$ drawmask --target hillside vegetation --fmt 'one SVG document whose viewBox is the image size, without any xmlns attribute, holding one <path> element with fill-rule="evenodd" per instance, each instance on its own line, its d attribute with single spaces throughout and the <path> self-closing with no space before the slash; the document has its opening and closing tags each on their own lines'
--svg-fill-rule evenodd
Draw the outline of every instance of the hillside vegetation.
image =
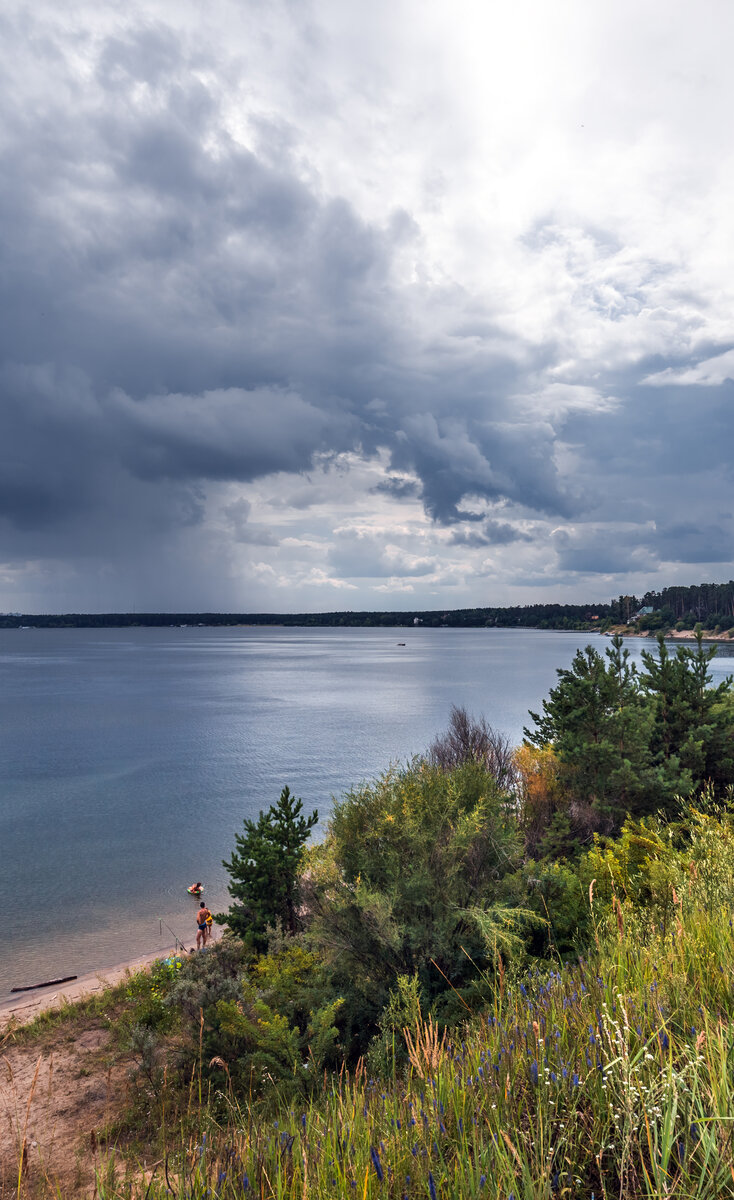
<svg viewBox="0 0 734 1200">
<path fill-rule="evenodd" d="M 206 1067 L 206 1056 L 196 1062 L 186 1119 L 161 1139 L 161 1164 L 152 1180 L 128 1189 L 121 1178 L 101 1186 L 102 1197 L 244 1197 L 478 1197 L 524 1200 L 557 1197 L 733 1197 L 732 1140 L 734 1069 L 734 944 L 729 913 L 734 861 L 731 820 L 699 816 L 689 848 L 699 862 L 708 862 L 711 840 L 718 843 L 715 865 L 693 874 L 680 859 L 671 924 L 666 928 L 631 896 L 608 903 L 596 903 L 592 952 L 572 965 L 557 963 L 493 981 L 484 1011 L 445 1031 L 419 1011 L 417 995 L 408 977 L 398 981 L 398 990 L 412 1018 L 390 1046 L 389 1069 L 379 1075 L 362 1062 L 322 1076 L 296 1096 L 291 1088 L 273 1085 L 267 1113 L 227 1079 L 200 1104 L 199 1080 Z M 157 1114 L 164 1120 L 164 1091 L 160 1091 Z"/>
</svg>

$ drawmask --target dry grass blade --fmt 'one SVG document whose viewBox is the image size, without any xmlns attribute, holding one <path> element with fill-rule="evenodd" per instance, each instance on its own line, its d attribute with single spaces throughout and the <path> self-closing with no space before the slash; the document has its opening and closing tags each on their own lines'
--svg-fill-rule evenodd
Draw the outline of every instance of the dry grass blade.
<svg viewBox="0 0 734 1200">
<path fill-rule="evenodd" d="M 26 1109 L 20 1148 L 17 1187 L 17 1196 L 20 1197 L 21 1192 L 22 1178 L 24 1171 L 27 1167 L 27 1130 L 31 1106 L 37 1082 L 42 1060 L 42 1056 L 39 1055 L 29 1093 Z"/>
<path fill-rule="evenodd" d="M 438 1028 L 429 1015 L 429 1020 L 416 1024 L 414 1035 L 407 1027 L 403 1032 L 407 1047 L 410 1062 L 417 1075 L 422 1079 L 426 1079 L 436 1074 L 440 1066 L 445 1050 L 446 1038 L 446 1029 L 439 1040 Z"/>
</svg>

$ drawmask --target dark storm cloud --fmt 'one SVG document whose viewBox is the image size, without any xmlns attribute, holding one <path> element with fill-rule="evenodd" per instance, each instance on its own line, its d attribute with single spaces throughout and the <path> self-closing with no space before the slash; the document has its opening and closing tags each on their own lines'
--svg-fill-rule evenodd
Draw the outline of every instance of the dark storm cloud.
<svg viewBox="0 0 734 1200">
<path fill-rule="evenodd" d="M 570 443 L 583 445 L 586 465 L 595 471 L 599 468 L 604 476 L 625 475 L 634 485 L 635 493 L 644 488 L 647 480 L 656 480 L 662 476 L 689 476 L 696 472 L 713 472 L 721 465 L 729 469 L 734 457 L 734 423 L 731 418 L 734 395 L 734 384 L 728 383 L 716 387 L 667 385 L 652 388 L 638 382 L 647 371 L 645 363 L 609 377 L 609 389 L 624 396 L 623 411 L 569 413 L 559 425 L 559 436 Z M 687 500 L 695 502 L 696 496 L 688 495 Z"/>
<path fill-rule="evenodd" d="M 734 557 L 734 533 L 730 525 L 728 529 L 716 524 L 704 524 L 700 525 L 689 522 L 661 526 L 656 530 L 655 547 L 661 559 L 668 562 L 713 563 L 731 562 Z"/>
<path fill-rule="evenodd" d="M 275 471 L 298 472 L 317 450 L 341 439 L 348 440 L 348 418 L 320 410 L 293 393 L 271 388 L 247 390 L 230 388 L 193 396 L 170 393 L 146 398 L 144 405 L 117 391 L 111 395 L 105 406 L 122 460 L 132 473 L 146 479 L 169 478 L 248 481 Z"/>
<path fill-rule="evenodd" d="M 223 514 L 229 523 L 230 529 L 237 543 L 265 546 L 275 546 L 278 540 L 271 531 L 250 522 L 251 504 L 243 496 L 241 498 L 223 507 Z"/>
<path fill-rule="evenodd" d="M 420 494 L 420 488 L 417 480 L 401 478 L 396 476 L 389 476 L 380 482 L 371 490 L 375 493 L 388 495 L 395 499 L 412 499 L 416 497 Z"/>
<path fill-rule="evenodd" d="M 509 545 L 520 541 L 525 542 L 532 542 L 532 535 L 508 522 L 504 522 L 496 519 L 489 519 L 482 522 L 481 528 L 473 529 L 468 531 L 459 529 L 453 532 L 450 539 L 450 544 L 468 546 L 473 548 L 494 545 Z"/>
<path fill-rule="evenodd" d="M 475 312 L 470 312 L 472 354 L 462 358 L 463 328 L 430 349 L 417 340 L 392 279 L 392 257 L 416 235 L 413 220 L 398 211 L 382 228 L 363 221 L 345 200 L 321 196 L 295 169 L 287 127 L 262 119 L 258 125 L 259 155 L 235 142 L 223 131 L 220 96 L 200 80 L 221 66 L 167 27 L 149 25 L 109 38 L 94 49 L 96 87 L 72 87 L 64 105 L 51 98 L 33 113 L 15 112 L 0 177 L 3 254 L 1 355 L 4 363 L 0 440 L 10 448 L 0 500 L 5 521 L 28 530 L 120 504 L 129 514 L 134 479 L 192 490 L 189 514 L 200 511 L 197 487 L 208 480 L 250 480 L 275 470 L 307 470 L 316 451 L 388 447 L 397 468 L 417 473 L 421 484 L 394 479 L 383 486 L 406 497 L 421 487 L 426 508 L 438 522 L 454 521 L 466 494 L 510 498 L 538 512 L 573 512 L 579 502 L 552 466 L 553 429 L 488 420 L 493 410 L 504 413 L 506 391 L 518 372 L 494 350 L 477 366 Z M 45 47 L 53 69 L 68 47 Z M 164 504 L 159 511 L 164 524 L 181 511 Z"/>
<path fill-rule="evenodd" d="M 564 573 L 585 574 L 625 574 L 633 571 L 654 569 L 657 565 L 657 557 L 647 546 L 641 545 L 639 532 L 627 529 L 615 529 L 612 538 L 607 528 L 583 528 L 579 530 L 555 530 L 551 536 L 551 541 L 557 553 L 558 568 Z"/>
<path fill-rule="evenodd" d="M 555 436 L 552 427 L 546 423 L 480 421 L 462 416 L 437 417 L 430 411 L 407 416 L 402 423 L 396 456 L 397 463 L 410 463 L 422 479 L 424 504 L 435 520 L 448 524 L 466 516 L 460 505 L 466 495 L 475 495 L 493 500 L 506 498 L 539 513 L 570 516 L 581 509 L 581 499 L 574 484 L 561 478 L 553 459 Z M 487 396 L 487 408 L 491 410 L 492 398 Z"/>
<path fill-rule="evenodd" d="M 613 574 L 655 569 L 661 563 L 701 563 L 712 564 L 730 562 L 734 554 L 734 530 L 730 517 L 718 523 L 685 521 L 642 525 L 637 527 L 582 526 L 574 529 L 557 529 L 550 538 L 557 553 L 559 567 L 564 571 L 586 574 Z"/>
</svg>

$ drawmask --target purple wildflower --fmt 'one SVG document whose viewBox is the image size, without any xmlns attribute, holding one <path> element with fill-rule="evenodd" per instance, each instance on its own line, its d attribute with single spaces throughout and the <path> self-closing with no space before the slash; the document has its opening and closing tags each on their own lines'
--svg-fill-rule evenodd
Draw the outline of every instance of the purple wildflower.
<svg viewBox="0 0 734 1200">
<path fill-rule="evenodd" d="M 428 1174 L 428 1179 L 429 1193 L 431 1200 L 437 1200 L 437 1194 L 435 1185 L 431 1171 Z"/>
<path fill-rule="evenodd" d="M 370 1151 L 372 1163 L 376 1174 L 381 1183 L 383 1179 L 383 1171 L 379 1155 L 379 1154 L 373 1146 Z"/>
</svg>

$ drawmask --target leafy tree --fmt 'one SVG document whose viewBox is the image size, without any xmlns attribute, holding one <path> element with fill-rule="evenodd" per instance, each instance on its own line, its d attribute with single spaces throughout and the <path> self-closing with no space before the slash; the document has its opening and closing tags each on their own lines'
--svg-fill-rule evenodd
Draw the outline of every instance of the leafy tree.
<svg viewBox="0 0 734 1200">
<path fill-rule="evenodd" d="M 547 859 L 536 861 L 528 858 L 513 876 L 505 880 L 503 887 L 509 903 L 529 909 L 536 915 L 536 921 L 528 930 L 528 949 L 531 955 L 540 957 L 572 954 L 587 942 L 589 910 L 588 897 L 588 880 L 582 882 L 579 872 L 579 862 L 554 861 Z"/>
<path fill-rule="evenodd" d="M 235 901 L 227 914 L 217 918 L 243 939 L 255 950 L 263 950 L 267 944 L 266 929 L 279 923 L 290 936 L 298 930 L 299 878 L 305 844 L 318 819 L 316 810 L 308 817 L 302 816 L 302 800 L 294 798 L 286 785 L 281 793 L 278 803 L 259 813 L 257 820 L 244 819 L 244 833 L 235 835 L 236 850 L 223 863 L 231 879 L 228 889 Z"/>
<path fill-rule="evenodd" d="M 517 782 L 516 789 L 520 804 L 519 820 L 524 834 L 526 852 L 533 855 L 560 857 L 565 853 L 565 843 L 571 840 L 568 806 L 568 798 L 562 786 L 562 767 L 559 759 L 552 746 L 531 746 L 526 742 L 514 751 L 514 766 Z"/>
<path fill-rule="evenodd" d="M 476 913 L 495 913 L 507 934 L 523 926 L 525 916 L 502 909 L 501 879 L 520 864 L 521 838 L 511 798 L 499 788 L 492 774 L 482 764 L 470 760 L 448 771 L 417 758 L 405 768 L 394 768 L 336 801 L 325 843 L 310 852 L 307 905 L 312 917 L 311 934 L 331 963 L 342 995 L 348 998 L 352 1037 L 366 1041 L 399 976 L 416 976 L 428 1007 L 441 995 L 443 1004 L 457 1002 L 455 988 L 470 1002 L 477 994 L 477 965 L 492 963 L 483 933 L 488 923 Z"/>
</svg>

